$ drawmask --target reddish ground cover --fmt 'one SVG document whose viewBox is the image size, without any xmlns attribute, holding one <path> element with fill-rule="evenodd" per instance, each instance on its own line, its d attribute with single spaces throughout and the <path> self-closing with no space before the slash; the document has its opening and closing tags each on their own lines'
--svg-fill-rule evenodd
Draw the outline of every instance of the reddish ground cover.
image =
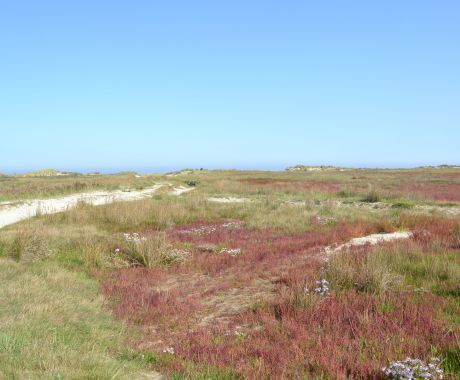
<svg viewBox="0 0 460 380">
<path fill-rule="evenodd" d="M 402 214 L 400 218 L 400 226 L 414 231 L 414 238 L 415 242 L 425 248 L 432 246 L 434 242 L 447 249 L 460 249 L 460 221 L 456 219 L 450 219 L 434 216 Z"/>
<path fill-rule="evenodd" d="M 144 326 L 145 332 L 141 341 L 134 343 L 139 349 L 158 352 L 174 347 L 174 357 L 161 370 L 166 373 L 185 369 L 183 359 L 225 370 L 229 368 L 248 379 L 285 379 L 324 375 L 334 378 L 381 378 L 381 366 L 402 355 L 428 359 L 434 346 L 446 349 L 456 344 L 455 332 L 448 330 L 439 312 L 445 302 L 441 297 L 409 291 L 377 295 L 351 290 L 323 297 L 305 292 L 305 287 L 312 289 L 321 277 L 323 258 L 321 247 L 392 228 L 373 224 L 339 222 L 333 229 L 318 225 L 318 231 L 287 235 L 275 230 L 248 230 L 240 221 L 225 220 L 216 222 L 198 222 L 167 231 L 168 240 L 179 246 L 185 245 L 193 252 L 192 259 L 184 265 L 160 269 L 132 268 L 114 272 L 104 282 L 103 291 L 113 302 L 116 316 Z M 458 221 L 428 216 L 403 215 L 398 225 L 415 231 L 414 240 L 408 243 L 427 247 L 435 241 L 447 248 L 459 245 L 460 230 Z M 219 252 L 225 248 L 242 250 L 235 256 Z M 359 255 L 366 255 L 370 247 L 360 247 Z"/>
<path fill-rule="evenodd" d="M 277 378 L 282 379 L 301 378 L 307 374 L 314 376 L 326 375 L 330 378 L 380 378 L 381 366 L 390 358 L 398 357 L 401 353 L 414 357 L 426 357 L 430 355 L 431 345 L 450 346 L 456 341 L 454 335 L 446 329 L 438 318 L 436 308 L 441 307 L 442 299 L 435 297 L 415 303 L 411 294 L 401 294 L 389 295 L 384 298 L 362 293 L 349 292 L 338 296 L 332 295 L 301 308 L 290 302 L 291 298 L 282 297 L 270 307 L 247 313 L 239 317 L 238 325 L 249 327 L 241 332 L 217 338 L 219 331 L 198 331 L 186 334 L 176 342 L 178 354 L 198 362 L 209 363 L 217 367 L 230 367 L 246 378 L 257 379 Z"/>
<path fill-rule="evenodd" d="M 228 362 L 219 356 L 233 345 L 227 338 L 223 348 L 213 344 L 215 337 L 234 337 L 235 326 L 242 325 L 256 326 L 256 319 L 267 320 L 274 318 L 269 324 L 274 328 L 278 317 L 276 312 L 271 315 L 274 309 L 285 310 L 281 303 L 295 289 L 306 286 L 311 287 L 319 278 L 323 261 L 322 246 L 346 241 L 351 238 L 385 230 L 390 227 L 366 223 L 351 223 L 340 222 L 333 228 L 317 225 L 318 231 L 287 235 L 279 231 L 246 229 L 239 221 L 226 220 L 217 222 L 199 222 L 174 228 L 167 232 L 168 240 L 179 246 L 187 246 L 193 253 L 192 259 L 186 264 L 170 268 L 132 268 L 120 270 L 109 275 L 104 282 L 103 291 L 114 303 L 114 312 L 119 317 L 145 326 L 145 334 L 142 342 L 137 345 L 143 349 L 159 352 L 172 345 L 181 357 L 195 359 L 203 349 L 209 355 L 214 355 L 222 367 Z M 264 363 L 260 370 L 253 373 L 246 367 L 237 369 L 248 376 L 272 373 L 272 364 Z M 246 312 L 256 303 L 260 305 L 279 305 L 261 308 L 259 317 Z M 247 347 L 243 344 L 239 349 L 240 358 L 232 354 L 236 361 L 243 361 Z M 232 256 L 223 249 L 241 250 L 236 256 Z M 267 347 L 277 345 L 276 341 L 272 341 Z M 153 233 L 147 230 L 144 234 Z"/>
<path fill-rule="evenodd" d="M 430 199 L 440 201 L 449 201 L 451 202 L 460 201 L 460 183 L 451 182 L 453 183 L 411 183 L 403 186 L 399 189 L 394 191 L 395 194 L 399 194 L 403 195 L 410 196 L 415 194 L 418 198 L 425 199 Z"/>
<path fill-rule="evenodd" d="M 417 172 L 407 173 L 390 172 L 384 174 L 385 177 L 380 178 L 376 175 L 360 177 L 353 177 L 352 181 L 344 179 L 340 182 L 305 178 L 306 179 L 285 179 L 263 178 L 252 178 L 242 179 L 241 182 L 265 189 L 271 189 L 275 191 L 306 192 L 310 192 L 315 191 L 329 193 L 336 193 L 342 190 L 364 195 L 372 190 L 383 196 L 389 195 L 430 200 L 455 202 L 460 200 L 460 173 L 430 174 L 421 175 Z"/>
</svg>

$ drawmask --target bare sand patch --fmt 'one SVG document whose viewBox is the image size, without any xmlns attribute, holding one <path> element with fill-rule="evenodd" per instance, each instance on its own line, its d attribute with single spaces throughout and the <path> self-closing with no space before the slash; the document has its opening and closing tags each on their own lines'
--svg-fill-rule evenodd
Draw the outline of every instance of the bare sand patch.
<svg viewBox="0 0 460 380">
<path fill-rule="evenodd" d="M 179 187 L 174 188 L 170 194 L 178 196 L 184 193 L 190 192 L 196 188 L 192 187 L 179 186 Z"/>
<path fill-rule="evenodd" d="M 366 236 L 352 239 L 348 242 L 337 246 L 336 247 L 330 246 L 325 247 L 325 251 L 327 255 L 335 253 L 340 251 L 344 249 L 356 246 L 363 246 L 367 244 L 374 245 L 381 243 L 386 242 L 405 239 L 412 237 L 413 233 L 409 231 L 398 231 L 400 232 L 387 233 L 383 233 L 373 234 Z"/>
</svg>

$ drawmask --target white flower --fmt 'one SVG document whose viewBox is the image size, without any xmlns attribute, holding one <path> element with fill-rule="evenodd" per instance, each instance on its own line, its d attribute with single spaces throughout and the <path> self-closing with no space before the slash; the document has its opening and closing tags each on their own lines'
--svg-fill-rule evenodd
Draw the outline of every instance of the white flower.
<svg viewBox="0 0 460 380">
<path fill-rule="evenodd" d="M 391 362 L 389 367 L 383 367 L 382 371 L 388 379 L 401 380 L 431 379 L 443 379 L 443 371 L 439 368 L 440 360 L 437 358 L 431 358 L 430 362 L 427 365 L 419 359 L 406 358 L 404 361 L 395 361 Z"/>
<path fill-rule="evenodd" d="M 123 233 L 124 238 L 126 242 L 140 243 L 141 241 L 145 241 L 148 239 L 144 236 L 142 236 L 138 233 L 131 233 L 133 234 L 127 233 Z"/>
<path fill-rule="evenodd" d="M 220 254 L 227 254 L 234 257 L 235 256 L 239 255 L 241 253 L 241 249 L 240 248 L 232 249 L 228 248 L 224 248 L 219 251 Z"/>
<path fill-rule="evenodd" d="M 323 279 L 319 281 L 316 281 L 316 284 L 319 286 L 314 289 L 314 292 L 320 295 L 326 295 L 328 294 L 330 290 L 329 287 L 329 283 L 327 280 Z"/>
</svg>

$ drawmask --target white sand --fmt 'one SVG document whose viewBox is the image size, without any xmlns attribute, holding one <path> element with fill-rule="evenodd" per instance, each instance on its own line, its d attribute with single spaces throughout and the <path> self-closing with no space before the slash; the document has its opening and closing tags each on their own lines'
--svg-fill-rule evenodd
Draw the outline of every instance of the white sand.
<svg viewBox="0 0 460 380">
<path fill-rule="evenodd" d="M 35 216 L 38 214 L 50 214 L 65 211 L 74 206 L 81 201 L 93 205 L 101 205 L 111 203 L 117 201 L 131 201 L 143 199 L 148 197 L 164 185 L 158 184 L 152 187 L 137 191 L 99 191 L 75 194 L 59 198 L 43 199 L 30 200 L 19 203 L 13 204 L 9 202 L 0 203 L 0 228 Z"/>
<path fill-rule="evenodd" d="M 400 232 L 386 233 L 374 234 L 363 237 L 351 239 L 350 241 L 344 244 L 334 247 L 329 246 L 325 247 L 325 251 L 327 255 L 334 253 L 341 251 L 341 250 L 355 246 L 362 246 L 367 244 L 374 245 L 379 243 L 410 238 L 413 235 L 412 232 L 406 231 Z"/>
<path fill-rule="evenodd" d="M 195 189 L 194 187 L 190 187 L 181 186 L 174 188 L 172 192 L 170 194 L 178 196 L 184 193 L 189 192 Z"/>
</svg>

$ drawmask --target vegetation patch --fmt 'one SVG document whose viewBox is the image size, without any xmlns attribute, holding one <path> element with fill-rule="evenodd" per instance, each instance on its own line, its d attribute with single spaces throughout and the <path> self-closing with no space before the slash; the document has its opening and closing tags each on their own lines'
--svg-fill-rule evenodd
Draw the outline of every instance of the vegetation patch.
<svg viewBox="0 0 460 380">
<path fill-rule="evenodd" d="M 454 193 L 460 177 L 453 168 L 404 171 L 380 170 L 303 170 L 284 172 L 193 171 L 194 190 L 185 196 L 170 190 L 183 187 L 185 173 L 169 176 L 137 176 L 133 173 L 104 176 L 9 177 L 0 181 L 0 198 L 16 200 L 96 189 L 125 189 L 164 184 L 163 189 L 146 199 L 95 206 L 80 203 L 65 212 L 39 216 L 0 230 L 0 279 L 5 302 L 0 311 L 0 342 L 1 378 L 152 378 L 160 373 L 173 378 L 254 378 L 387 378 L 402 365 L 417 371 L 429 366 L 432 357 L 440 358 L 435 368 L 454 378 L 459 371 L 460 281 L 460 225 Z M 209 202 L 213 199 L 247 199 L 251 202 Z M 437 200 L 434 189 L 438 189 L 442 199 L 451 198 L 450 204 Z M 377 238 L 404 235 L 404 240 Z M 10 208 L 12 203 L 2 203 L 0 210 Z M 350 241 L 364 243 L 355 247 Z"/>
<path fill-rule="evenodd" d="M 126 359 L 127 348 L 125 338 L 126 328 L 119 322 L 115 321 L 108 311 L 103 308 L 103 300 L 98 291 L 98 283 L 84 275 L 70 272 L 50 263 L 37 263 L 22 265 L 7 259 L 0 259 L 0 282 L 6 286 L 0 286 L 0 296 L 2 303 L 0 310 L 0 378 L 50 379 L 55 378 L 96 378 L 100 379 L 127 378 L 131 375 L 140 375 L 141 366 L 135 361 Z"/>
</svg>

